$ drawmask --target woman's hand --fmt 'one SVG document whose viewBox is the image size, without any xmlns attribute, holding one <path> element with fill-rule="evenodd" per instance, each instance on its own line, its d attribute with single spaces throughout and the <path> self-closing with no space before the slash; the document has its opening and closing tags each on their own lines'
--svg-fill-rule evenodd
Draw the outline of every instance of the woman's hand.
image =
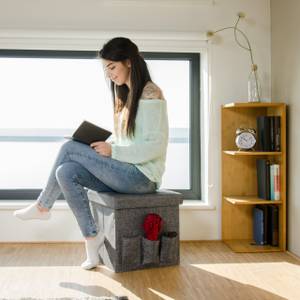
<svg viewBox="0 0 300 300">
<path fill-rule="evenodd" d="M 98 153 L 104 156 L 106 156 L 110 157 L 111 155 L 112 150 L 111 149 L 111 144 L 106 142 L 101 141 L 97 141 L 90 144 L 91 147 Z"/>
</svg>

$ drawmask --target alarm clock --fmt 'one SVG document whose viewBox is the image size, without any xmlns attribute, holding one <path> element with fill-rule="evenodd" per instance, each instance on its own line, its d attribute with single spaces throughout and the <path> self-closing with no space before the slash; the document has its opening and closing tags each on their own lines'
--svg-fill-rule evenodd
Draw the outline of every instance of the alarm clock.
<svg viewBox="0 0 300 300">
<path fill-rule="evenodd" d="M 245 150 L 243 151 L 253 150 L 256 143 L 256 133 L 255 129 L 251 128 L 239 128 L 236 130 L 236 134 L 235 143 L 239 150 Z"/>
</svg>

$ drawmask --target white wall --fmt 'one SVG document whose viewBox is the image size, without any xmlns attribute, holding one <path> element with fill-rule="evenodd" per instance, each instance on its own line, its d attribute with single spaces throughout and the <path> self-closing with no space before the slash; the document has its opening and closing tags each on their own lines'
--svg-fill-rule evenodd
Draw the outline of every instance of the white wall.
<svg viewBox="0 0 300 300">
<path fill-rule="evenodd" d="M 220 138 L 220 105 L 234 101 L 247 101 L 247 79 L 250 69 L 250 62 L 248 53 L 236 45 L 230 32 L 224 32 L 220 41 L 211 45 L 202 41 L 206 31 L 233 25 L 236 20 L 236 13 L 243 10 L 247 15 L 247 19 L 241 23 L 241 27 L 247 34 L 252 44 L 254 55 L 263 83 L 263 98 L 270 98 L 270 0 L 199 0 L 198 4 L 193 0 L 171 1 L 150 1 L 125 1 L 128 5 L 118 4 L 122 1 L 111 1 L 115 4 L 106 4 L 110 1 L 90 0 L 91 1 L 68 0 L 63 1 L 57 0 L 45 1 L 31 0 L 0 0 L 0 48 L 32 48 L 67 49 L 71 48 L 82 49 L 96 49 L 100 46 L 97 39 L 112 37 L 110 32 L 121 34 L 130 33 L 136 42 L 140 41 L 141 50 L 163 49 L 177 51 L 200 51 L 207 60 L 205 67 L 208 77 L 208 87 L 210 104 L 209 108 L 211 121 L 209 147 L 203 154 L 209 154 L 207 158 L 209 175 L 207 178 L 205 200 L 208 205 L 200 206 L 195 209 L 190 206 L 182 207 L 180 213 L 181 239 L 188 240 L 221 239 L 221 220 L 220 205 L 221 201 Z M 80 240 L 81 236 L 71 212 L 57 205 L 53 213 L 53 219 L 47 223 L 30 221 L 26 223 L 16 220 L 11 216 L 14 206 L 8 205 L 0 211 L 0 218 L 5 227 L 0 226 L 0 241 L 39 241 Z"/>
<path fill-rule="evenodd" d="M 283 1 L 277 0 L 271 0 L 271 17 L 272 57 L 272 98 L 277 101 L 287 102 L 288 106 L 288 208 L 287 212 L 288 216 L 287 222 L 288 230 L 288 250 L 300 256 L 300 242 L 299 238 L 300 218 L 300 205 L 299 196 L 300 192 L 299 181 L 300 157 L 299 159 L 300 147 L 299 132 L 300 122 L 299 118 L 300 108 L 299 98 L 300 92 L 300 39 L 299 32 L 300 20 L 298 14 L 300 10 L 300 2 L 296 0 Z"/>
</svg>

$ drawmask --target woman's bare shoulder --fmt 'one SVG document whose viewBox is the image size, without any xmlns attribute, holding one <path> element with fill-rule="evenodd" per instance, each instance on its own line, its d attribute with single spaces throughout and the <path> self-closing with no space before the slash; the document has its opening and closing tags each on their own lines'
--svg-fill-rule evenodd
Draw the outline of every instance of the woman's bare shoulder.
<svg viewBox="0 0 300 300">
<path fill-rule="evenodd" d="M 156 84 L 150 81 L 148 81 L 143 90 L 141 98 L 144 99 L 150 100 L 152 99 L 156 99 L 165 100 L 165 99 L 161 90 Z"/>
</svg>

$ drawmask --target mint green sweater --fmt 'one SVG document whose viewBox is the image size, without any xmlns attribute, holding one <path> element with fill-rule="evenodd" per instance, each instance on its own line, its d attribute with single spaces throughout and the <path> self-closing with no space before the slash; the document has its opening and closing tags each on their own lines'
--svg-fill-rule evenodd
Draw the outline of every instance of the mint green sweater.
<svg viewBox="0 0 300 300">
<path fill-rule="evenodd" d="M 167 105 L 165 100 L 157 99 L 140 99 L 135 122 L 135 137 L 129 138 L 124 134 L 118 135 L 114 134 L 110 140 L 112 148 L 112 158 L 117 160 L 134 164 L 140 171 L 152 181 L 157 183 L 157 188 L 161 187 L 162 176 L 165 170 L 165 165 L 169 131 L 168 124 Z"/>
</svg>

